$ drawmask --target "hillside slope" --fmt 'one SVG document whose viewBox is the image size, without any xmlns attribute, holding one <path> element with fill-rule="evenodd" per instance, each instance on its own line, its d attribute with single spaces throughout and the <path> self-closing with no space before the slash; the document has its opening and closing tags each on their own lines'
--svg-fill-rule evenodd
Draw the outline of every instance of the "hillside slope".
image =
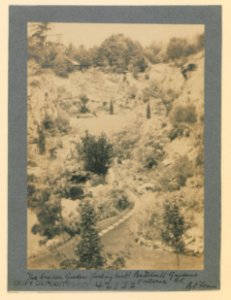
<svg viewBox="0 0 231 300">
<path fill-rule="evenodd" d="M 93 176 L 80 186 L 84 193 L 84 199 L 74 201 L 64 196 L 60 200 L 62 217 L 72 228 L 75 222 L 79 222 L 79 203 L 86 198 L 93 203 L 100 220 L 105 220 L 121 213 L 121 211 L 115 208 L 115 203 L 122 194 L 134 205 L 134 215 L 119 229 L 111 233 L 114 239 L 126 236 L 118 247 L 109 242 L 110 232 L 103 238 L 105 254 L 116 255 L 122 251 L 126 261 L 125 268 L 131 269 L 148 263 L 143 261 L 142 256 L 154 258 L 152 253 L 164 251 L 168 255 L 172 250 L 161 241 L 162 218 L 165 200 L 178 199 L 181 211 L 186 223 L 190 225 L 184 237 L 186 252 L 181 265 L 182 269 L 187 268 L 191 256 L 195 268 L 203 268 L 204 198 L 203 126 L 204 104 L 204 60 L 203 51 L 188 58 L 186 63 L 192 63 L 197 66 L 195 70 L 188 73 L 188 80 L 184 79 L 179 66 L 172 64 L 163 64 L 151 65 L 146 72 L 135 77 L 129 73 L 123 74 L 105 73 L 101 70 L 93 68 L 83 72 L 74 72 L 67 78 L 58 77 L 48 70 L 37 73 L 29 63 L 28 92 L 28 175 L 35 177 L 33 184 L 40 190 L 52 187 L 54 191 L 53 198 L 57 197 L 57 190 L 65 189 L 69 174 L 81 174 L 83 167 L 76 146 L 86 131 L 99 136 L 103 131 L 114 146 L 114 160 L 105 179 Z M 28 256 L 39 255 L 40 251 L 45 251 L 52 239 L 40 247 L 38 234 L 32 234 L 31 229 L 36 222 L 36 209 L 28 209 Z M 58 244 L 63 243 L 71 237 L 59 235 L 54 238 Z M 87 111 L 82 113 L 81 94 L 88 98 L 86 105 Z M 43 134 L 46 151 L 41 154 L 39 143 Z M 151 267 L 162 269 L 165 262 L 163 257 L 163 262 L 158 264 L 153 263 Z M 176 268 L 173 256 L 168 264 L 168 268 Z M 147 118 L 147 105 L 150 105 L 150 118 Z M 109 114 L 111 102 L 113 106 L 113 114 Z M 59 267 L 60 260 L 58 257 L 55 268 Z M 131 197 L 131 192 L 137 196 Z"/>
</svg>

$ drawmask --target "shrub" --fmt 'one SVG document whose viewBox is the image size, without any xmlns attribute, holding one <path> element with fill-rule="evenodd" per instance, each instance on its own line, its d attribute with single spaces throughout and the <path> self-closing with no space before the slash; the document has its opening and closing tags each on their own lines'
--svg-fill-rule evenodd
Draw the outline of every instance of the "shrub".
<svg viewBox="0 0 231 300">
<path fill-rule="evenodd" d="M 39 190 L 35 188 L 35 185 L 31 183 L 29 183 L 28 186 L 28 193 L 32 192 L 31 191 L 31 186 L 33 186 L 33 188 L 34 192 L 30 195 L 28 195 L 28 207 L 34 209 L 40 208 L 41 207 L 49 200 L 50 194 L 50 190 L 47 188 L 39 189 Z"/>
<path fill-rule="evenodd" d="M 204 148 L 202 147 L 200 147 L 197 154 L 195 161 L 195 165 L 198 166 L 200 166 L 204 164 Z"/>
<path fill-rule="evenodd" d="M 75 269 L 79 268 L 79 265 L 77 260 L 73 259 L 66 259 L 62 261 L 59 266 L 60 266 L 60 269 Z"/>
<path fill-rule="evenodd" d="M 56 75 L 62 77 L 67 78 L 69 74 L 69 73 L 73 71 L 73 67 L 72 65 L 63 54 L 59 53 L 55 58 L 54 62 L 54 66 L 53 68 Z"/>
<path fill-rule="evenodd" d="M 173 111 L 172 110 L 171 120 L 173 124 L 181 123 L 185 122 L 186 123 L 192 124 L 196 122 L 197 120 L 197 115 L 195 106 L 191 105 L 184 106 L 180 105 L 177 105 Z"/>
<path fill-rule="evenodd" d="M 193 165 L 186 155 L 185 156 L 181 156 L 175 161 L 173 165 L 164 172 L 159 181 L 159 182 L 161 186 L 162 190 L 166 191 L 170 191 L 170 192 L 178 190 L 186 184 L 187 178 L 191 177 L 193 174 Z"/>
<path fill-rule="evenodd" d="M 177 124 L 169 131 L 168 136 L 171 139 L 169 140 L 173 140 L 177 138 L 178 137 L 189 137 L 190 135 L 190 127 L 183 123 L 179 123 L 181 124 Z"/>
<path fill-rule="evenodd" d="M 98 137 L 86 133 L 86 134 L 82 139 L 82 143 L 78 145 L 78 151 L 84 162 L 84 167 L 86 171 L 90 171 L 99 174 L 105 175 L 107 172 L 111 164 L 113 154 L 113 150 L 112 145 L 108 140 L 106 136 L 107 135 L 102 134 Z"/>
<path fill-rule="evenodd" d="M 151 97 L 156 98 L 161 98 L 162 96 L 162 92 L 160 88 L 158 83 L 154 81 L 152 81 L 149 86 L 143 89 L 142 94 L 143 101 L 145 102 L 149 101 Z"/>
<path fill-rule="evenodd" d="M 69 187 L 69 188 L 66 195 L 67 197 L 73 199 L 71 200 L 82 199 L 84 195 L 84 191 L 83 191 L 82 187 L 78 186 L 73 186 Z"/>
<path fill-rule="evenodd" d="M 120 211 L 124 210 L 130 206 L 130 203 L 125 195 L 121 195 L 119 199 L 117 199 L 115 205 L 116 209 Z"/>
<path fill-rule="evenodd" d="M 55 123 L 51 116 L 47 114 L 45 114 L 45 116 L 42 122 L 42 124 L 45 130 L 51 130 L 55 128 Z"/>
<path fill-rule="evenodd" d="M 143 148 L 141 154 L 143 166 L 148 169 L 150 169 L 158 165 L 159 161 L 160 161 L 164 158 L 165 152 L 163 145 L 157 141 L 153 141 L 146 145 L 145 146 L 144 150 Z"/>
<path fill-rule="evenodd" d="M 101 175 L 96 175 L 92 176 L 92 177 L 90 181 L 91 182 L 91 186 L 95 187 L 95 186 L 103 184 L 105 184 L 105 177 Z"/>
<path fill-rule="evenodd" d="M 191 161 L 189 159 L 187 155 L 183 155 L 185 156 L 180 156 L 175 162 L 173 167 L 175 171 L 177 174 L 185 176 L 187 179 L 187 177 L 191 177 L 193 174 L 193 165 Z"/>
<path fill-rule="evenodd" d="M 128 98 L 131 99 L 135 99 L 136 96 L 138 91 L 137 87 L 134 85 L 133 85 L 129 88 L 128 93 Z"/>
<path fill-rule="evenodd" d="M 56 125 L 58 130 L 62 133 L 67 134 L 69 132 L 70 128 L 70 123 L 68 119 L 66 117 L 59 115 L 56 119 Z"/>
<path fill-rule="evenodd" d="M 89 109 L 87 107 L 87 103 L 89 102 L 89 98 L 84 94 L 82 94 L 79 96 L 80 102 L 80 113 L 85 113 L 89 112 Z"/>
<path fill-rule="evenodd" d="M 41 236 L 45 236 L 47 239 L 51 239 L 62 232 L 63 228 L 62 227 L 61 212 L 61 208 L 60 201 L 50 198 L 49 201 L 44 202 L 43 204 L 38 207 L 37 208 L 36 212 L 37 218 L 39 223 L 37 227 L 37 230 Z"/>
<path fill-rule="evenodd" d="M 80 234 L 80 226 L 79 222 L 72 220 L 67 220 L 65 221 L 64 222 L 63 227 L 64 231 L 70 235 L 72 237 L 78 234 Z"/>
<path fill-rule="evenodd" d="M 125 261 L 124 257 L 120 256 L 118 256 L 112 263 L 112 264 L 111 268 L 117 270 L 125 267 Z"/>
</svg>

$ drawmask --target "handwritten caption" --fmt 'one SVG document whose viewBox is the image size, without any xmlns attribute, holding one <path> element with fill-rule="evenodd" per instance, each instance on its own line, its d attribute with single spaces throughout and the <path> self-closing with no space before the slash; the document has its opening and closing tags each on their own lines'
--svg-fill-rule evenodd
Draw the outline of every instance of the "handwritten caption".
<svg viewBox="0 0 231 300">
<path fill-rule="evenodd" d="M 64 274 L 59 275 L 50 273 L 49 271 L 45 271 L 39 274 L 36 272 L 28 271 L 26 275 L 25 279 L 15 280 L 14 283 L 15 286 L 23 287 L 26 289 L 36 289 L 40 290 L 47 289 L 51 289 L 66 290 L 75 288 L 81 290 L 146 290 L 162 290 L 166 289 L 175 290 L 205 290 L 216 289 L 216 286 L 213 285 L 199 279 L 197 272 L 179 272 L 171 271 L 169 272 L 165 271 L 161 272 L 147 271 L 131 271 L 115 272 L 95 271 L 88 273 L 77 271 L 68 271 Z"/>
</svg>

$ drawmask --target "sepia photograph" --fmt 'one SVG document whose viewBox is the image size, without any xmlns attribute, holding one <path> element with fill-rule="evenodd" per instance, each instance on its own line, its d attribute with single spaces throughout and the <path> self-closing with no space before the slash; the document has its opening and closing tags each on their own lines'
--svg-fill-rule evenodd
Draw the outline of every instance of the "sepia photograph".
<svg viewBox="0 0 231 300">
<path fill-rule="evenodd" d="M 204 270 L 204 72 L 205 56 L 204 43 L 205 29 L 203 24 L 133 24 L 28 22 L 27 27 L 27 268 L 34 270 Z"/>
</svg>

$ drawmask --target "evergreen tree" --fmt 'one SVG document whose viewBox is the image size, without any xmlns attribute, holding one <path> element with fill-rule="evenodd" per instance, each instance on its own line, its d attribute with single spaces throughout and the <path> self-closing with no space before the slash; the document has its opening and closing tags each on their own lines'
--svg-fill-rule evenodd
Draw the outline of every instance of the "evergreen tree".
<svg viewBox="0 0 231 300">
<path fill-rule="evenodd" d="M 114 113 L 114 108 L 113 103 L 114 102 L 110 101 L 110 109 L 109 110 L 111 115 L 115 114 Z"/>
<path fill-rule="evenodd" d="M 46 143 L 44 131 L 40 128 L 38 128 L 38 142 L 39 154 L 41 155 L 45 154 L 46 150 Z"/>
<path fill-rule="evenodd" d="M 176 200 L 171 200 L 173 201 L 166 201 L 164 205 L 163 227 L 161 235 L 164 243 L 172 248 L 176 254 L 177 262 L 177 267 L 179 270 L 179 257 L 180 253 L 184 253 L 184 249 L 185 247 L 183 239 L 183 235 L 187 229 L 184 218 L 180 213 L 179 206 Z"/>
<path fill-rule="evenodd" d="M 81 217 L 81 239 L 80 243 L 76 246 L 75 252 L 79 259 L 78 262 L 79 267 L 90 269 L 95 269 L 102 268 L 104 264 L 104 259 L 101 253 L 102 247 L 99 235 L 96 226 L 96 216 L 95 211 L 92 205 L 87 202 L 82 206 Z"/>
<path fill-rule="evenodd" d="M 146 111 L 146 115 L 147 119 L 150 119 L 151 117 L 151 108 L 149 102 L 147 105 Z"/>
</svg>

